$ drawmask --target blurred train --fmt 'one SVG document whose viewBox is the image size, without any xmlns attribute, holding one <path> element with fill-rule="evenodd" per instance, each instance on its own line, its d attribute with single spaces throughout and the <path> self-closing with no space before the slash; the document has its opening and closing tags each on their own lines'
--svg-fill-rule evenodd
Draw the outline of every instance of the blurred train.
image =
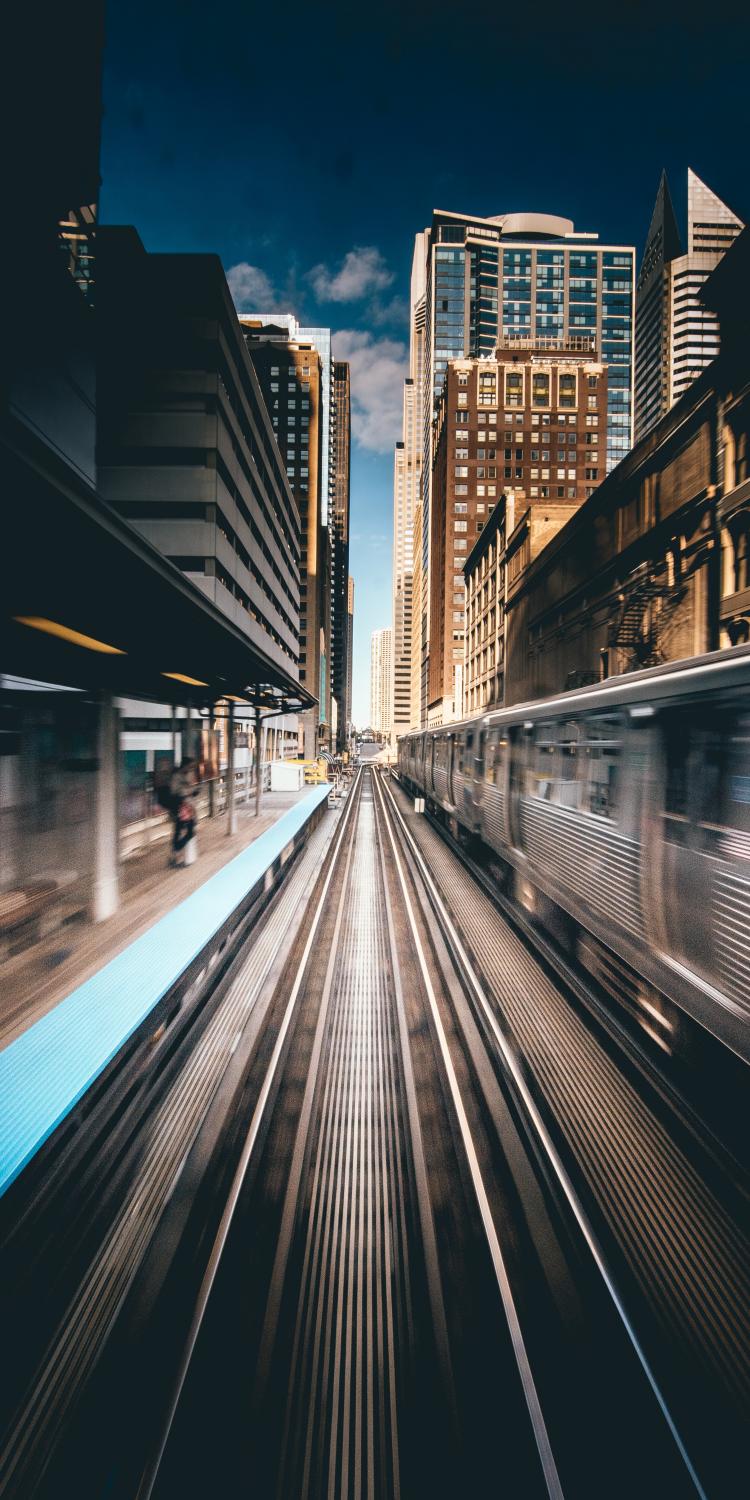
<svg viewBox="0 0 750 1500">
<path fill-rule="evenodd" d="M 584 689 L 400 738 L 397 769 L 404 784 L 447 822 L 456 837 L 477 839 L 493 853 L 495 870 L 508 894 L 579 958 L 667 1052 L 677 1052 L 685 1038 L 685 1013 L 747 1061 L 750 1057 L 750 646 L 736 648 L 607 680 Z"/>
</svg>

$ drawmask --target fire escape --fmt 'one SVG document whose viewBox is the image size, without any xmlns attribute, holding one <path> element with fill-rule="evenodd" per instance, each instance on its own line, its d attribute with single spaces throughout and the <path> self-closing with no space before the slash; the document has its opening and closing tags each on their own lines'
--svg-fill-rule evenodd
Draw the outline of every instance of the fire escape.
<svg viewBox="0 0 750 1500">
<path fill-rule="evenodd" d="M 662 648 L 667 627 L 687 593 L 685 577 L 672 580 L 664 574 L 664 564 L 655 566 L 644 564 L 627 582 L 618 598 L 619 610 L 609 629 L 608 645 L 629 654 L 630 660 L 627 669 L 657 665 L 667 659 Z"/>
</svg>

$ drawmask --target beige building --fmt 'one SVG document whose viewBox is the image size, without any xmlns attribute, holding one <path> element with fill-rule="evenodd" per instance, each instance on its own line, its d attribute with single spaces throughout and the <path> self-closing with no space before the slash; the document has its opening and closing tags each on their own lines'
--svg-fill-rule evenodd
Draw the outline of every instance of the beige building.
<svg viewBox="0 0 750 1500">
<path fill-rule="evenodd" d="M 392 676 L 393 664 L 392 655 L 393 633 L 391 627 L 373 632 L 371 638 L 370 691 L 370 727 L 376 732 L 390 738 L 392 734 L 393 707 L 392 702 Z"/>
<path fill-rule="evenodd" d="M 414 520 L 421 493 L 424 440 L 423 393 L 425 338 L 425 256 L 421 251 L 414 256 L 411 286 L 410 351 L 409 373 L 404 383 L 402 430 L 402 440 L 396 444 L 394 468 L 393 618 L 393 733 L 395 739 L 420 722 L 415 704 L 412 664 L 412 639 L 415 628 L 419 634 L 421 615 L 415 615 L 414 570 L 421 560 L 415 556 Z M 421 593 L 417 607 L 421 609 Z"/>
</svg>

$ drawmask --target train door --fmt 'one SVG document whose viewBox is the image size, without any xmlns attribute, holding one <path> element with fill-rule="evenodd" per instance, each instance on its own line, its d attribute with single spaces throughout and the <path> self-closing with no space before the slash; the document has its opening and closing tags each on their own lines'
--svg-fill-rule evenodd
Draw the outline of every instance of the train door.
<svg viewBox="0 0 750 1500">
<path fill-rule="evenodd" d="M 446 752 L 447 774 L 447 799 L 450 804 L 454 806 L 456 801 L 454 787 L 454 775 L 456 751 L 456 738 L 455 734 L 450 733 L 447 735 Z"/>
<path fill-rule="evenodd" d="M 528 752 L 532 730 L 516 724 L 509 730 L 510 744 L 510 754 L 507 758 L 508 766 L 507 825 L 510 844 L 519 850 L 523 848 L 521 825 L 521 799 L 524 794 Z"/>
<path fill-rule="evenodd" d="M 711 923 L 713 860 L 708 820 L 718 821 L 719 784 L 722 734 L 715 709 L 710 717 L 694 705 L 665 710 L 661 718 L 663 764 L 661 822 L 662 926 L 669 952 L 697 972 L 710 976 L 713 966 Z"/>
</svg>

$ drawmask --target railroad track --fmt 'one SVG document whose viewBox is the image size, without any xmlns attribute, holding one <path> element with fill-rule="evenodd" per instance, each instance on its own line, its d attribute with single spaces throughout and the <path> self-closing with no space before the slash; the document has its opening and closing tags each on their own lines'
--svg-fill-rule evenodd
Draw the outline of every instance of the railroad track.
<svg viewBox="0 0 750 1500">
<path fill-rule="evenodd" d="M 565 1230 L 550 1209 L 486 1060 L 486 1050 L 459 990 L 469 974 L 458 937 L 447 948 L 432 931 L 424 873 L 377 773 L 367 771 L 326 887 L 311 915 L 308 939 L 284 977 L 284 1017 L 271 1058 L 278 1066 L 278 1090 L 264 1142 L 257 1112 L 272 1096 L 264 1083 L 222 1219 L 166 1415 L 137 1491 L 140 1500 L 193 1492 L 232 1493 L 250 1471 L 259 1493 L 282 1496 L 384 1496 L 480 1492 L 489 1484 L 512 1496 L 600 1495 L 602 1465 L 619 1442 L 618 1468 L 607 1476 L 608 1495 L 696 1493 L 670 1422 L 646 1400 L 647 1383 L 625 1337 L 614 1354 L 607 1347 L 611 1326 L 597 1333 L 578 1293 L 561 1284 L 579 1271 L 565 1256 Z M 622 1410 L 597 1394 L 602 1349 Z M 626 1453 L 634 1421 L 641 1432 L 647 1456 Z M 502 1156 L 507 1150 L 519 1156 L 513 1181 Z M 586 1369 L 575 1346 L 583 1332 L 587 1345 Z M 291 1041 L 284 1058 L 279 1043 L 282 1028 Z M 258 1247 L 262 1217 L 268 1244 Z M 544 1244 L 538 1251 L 527 1218 Z M 215 1434 L 208 1450 L 200 1435 Z"/>
<path fill-rule="evenodd" d="M 684 1290 L 648 1288 L 640 1262 L 684 1278 L 694 1268 L 688 1211 L 705 1217 L 712 1275 L 732 1271 L 726 1296 L 740 1288 L 739 1244 L 672 1143 L 653 1131 L 647 1107 L 445 843 L 377 771 L 366 767 L 353 786 L 325 858 L 321 839 L 292 875 L 196 1050 L 149 1122 L 147 1145 L 111 1236 L 94 1257 L 17 1415 L 3 1454 L 6 1493 L 106 1493 L 114 1500 L 235 1493 L 252 1478 L 254 1493 L 281 1497 L 379 1497 L 473 1493 L 608 1499 L 724 1494 L 722 1471 L 706 1469 L 706 1454 L 640 1331 L 641 1303 L 662 1301 L 664 1346 L 724 1374 L 729 1363 L 721 1317 L 703 1323 L 707 1292 L 696 1289 L 692 1335 Z"/>
</svg>

